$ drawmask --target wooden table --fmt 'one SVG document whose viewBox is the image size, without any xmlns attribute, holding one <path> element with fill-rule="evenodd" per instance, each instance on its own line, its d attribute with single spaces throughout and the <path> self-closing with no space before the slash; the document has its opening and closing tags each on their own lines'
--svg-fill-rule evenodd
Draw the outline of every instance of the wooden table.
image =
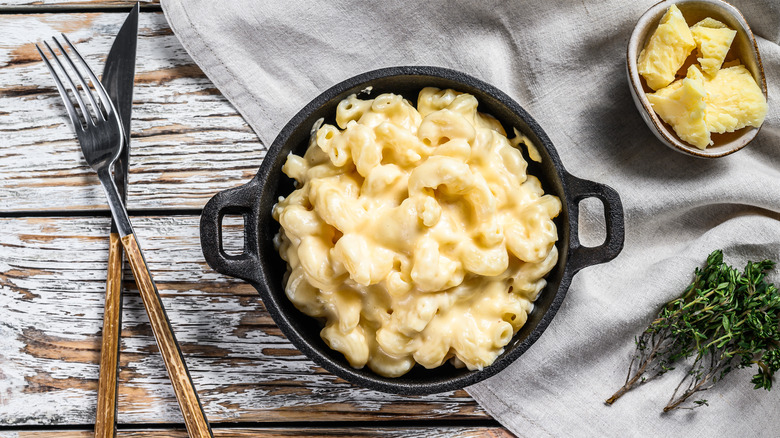
<svg viewBox="0 0 780 438">
<path fill-rule="evenodd" d="M 158 3 L 142 3 L 134 100 L 128 208 L 216 436 L 376 436 L 391 437 L 512 436 L 462 391 L 422 397 L 395 396 L 355 387 L 314 365 L 286 340 L 269 316 L 255 290 L 246 283 L 216 273 L 203 261 L 198 231 L 200 209 L 215 192 L 242 184 L 253 176 L 263 159 L 265 148 L 235 110 L 191 60 L 169 28 Z M 78 46 L 94 69 L 100 71 L 113 38 L 133 3 L 122 0 L 13 0 L 0 6 L 0 306 L 0 436 L 90 436 L 95 416 L 98 368 L 108 244 L 109 212 L 95 175 L 85 163 L 54 85 L 33 44 L 64 31 Z M 125 286 L 119 384 L 119 428 L 121 436 L 185 436 L 181 417 L 136 288 L 130 281 Z M 229 245 L 240 252 L 240 222 L 229 223 Z"/>
</svg>

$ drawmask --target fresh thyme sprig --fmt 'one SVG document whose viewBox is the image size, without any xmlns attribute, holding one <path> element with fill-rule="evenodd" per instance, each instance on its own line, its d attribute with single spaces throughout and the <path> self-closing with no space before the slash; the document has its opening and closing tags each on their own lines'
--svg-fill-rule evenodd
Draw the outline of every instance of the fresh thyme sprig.
<svg viewBox="0 0 780 438">
<path fill-rule="evenodd" d="M 636 349 L 631 361 L 625 384 L 605 402 L 610 405 L 629 390 L 671 370 L 678 361 L 696 355 L 693 364 L 676 389 L 664 411 L 683 408 L 690 409 L 708 404 L 706 400 L 696 400 L 686 406 L 685 402 L 694 394 L 710 388 L 732 370 L 758 365 L 758 372 L 752 379 L 755 388 L 771 389 L 773 373 L 780 368 L 780 294 L 775 286 L 766 282 L 765 273 L 774 266 L 774 262 L 767 260 L 757 263 L 749 262 L 743 273 L 723 263 L 722 250 L 711 253 L 704 268 L 695 270 L 693 280 L 680 297 L 665 304 L 656 318 L 636 340 Z"/>
</svg>

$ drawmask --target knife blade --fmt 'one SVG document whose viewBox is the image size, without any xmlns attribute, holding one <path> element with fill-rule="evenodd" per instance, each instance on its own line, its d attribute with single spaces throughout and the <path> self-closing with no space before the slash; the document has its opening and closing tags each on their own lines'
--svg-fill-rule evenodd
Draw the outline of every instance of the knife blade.
<svg viewBox="0 0 780 438">
<path fill-rule="evenodd" d="M 101 81 L 118 112 L 123 128 L 125 140 L 123 149 L 114 167 L 114 179 L 124 203 L 127 193 L 127 177 L 129 161 L 130 133 L 132 102 L 136 57 L 139 4 L 137 3 L 133 8 L 121 28 L 109 52 Z M 111 228 L 113 233 L 115 228 Z"/>
<path fill-rule="evenodd" d="M 116 434 L 117 400 L 117 374 L 119 354 L 119 337 L 121 329 L 122 297 L 122 246 L 116 225 L 112 219 L 109 243 L 109 254 L 101 352 L 95 432 L 96 438 L 113 438 Z M 119 115 L 124 134 L 122 151 L 114 166 L 113 178 L 119 191 L 122 203 L 126 203 L 130 140 L 130 128 L 135 67 L 139 6 L 138 2 L 128 16 L 118 33 L 107 57 L 101 82 L 104 86 Z"/>
</svg>

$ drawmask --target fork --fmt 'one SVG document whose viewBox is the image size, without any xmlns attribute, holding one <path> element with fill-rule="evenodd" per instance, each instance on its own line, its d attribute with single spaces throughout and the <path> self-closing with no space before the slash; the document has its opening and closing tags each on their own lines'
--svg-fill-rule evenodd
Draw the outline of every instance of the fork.
<svg viewBox="0 0 780 438">
<path fill-rule="evenodd" d="M 53 39 L 62 57 L 76 77 L 92 109 L 91 113 L 78 88 L 55 52 L 48 43 L 44 43 L 63 76 L 79 107 L 77 112 L 60 77 L 38 43 L 37 49 L 53 78 L 75 130 L 86 161 L 96 172 L 107 197 L 108 203 L 134 276 L 182 413 L 187 431 L 192 437 L 213 437 L 212 433 L 172 328 L 134 232 L 129 219 L 111 175 L 112 168 L 121 151 L 124 135 L 117 112 L 105 90 L 83 58 L 66 36 L 62 34 L 64 40 L 87 74 L 99 101 L 94 96 L 84 77 L 57 38 Z"/>
</svg>

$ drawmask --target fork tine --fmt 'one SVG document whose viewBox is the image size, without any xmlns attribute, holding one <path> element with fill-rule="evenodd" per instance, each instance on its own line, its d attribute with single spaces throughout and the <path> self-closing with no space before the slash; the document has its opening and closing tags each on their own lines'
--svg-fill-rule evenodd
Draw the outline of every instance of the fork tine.
<svg viewBox="0 0 780 438">
<path fill-rule="evenodd" d="M 76 76 L 86 94 L 87 98 L 92 106 L 98 120 L 102 121 L 106 120 L 94 97 L 90 88 L 77 68 L 71 58 L 57 39 L 55 36 L 53 39 L 69 65 L 74 72 L 76 72 Z"/>
<path fill-rule="evenodd" d="M 66 91 L 62 82 L 47 57 L 37 43 L 36 48 L 54 80 L 73 125 L 74 125 L 74 129 L 82 129 L 82 124 L 74 107 Z"/>
<path fill-rule="evenodd" d="M 48 43 L 44 41 L 44 44 L 47 48 L 51 54 L 54 60 L 65 77 L 68 84 L 69 84 L 78 104 L 82 114 L 87 124 L 91 124 L 94 125 L 94 121 L 91 116 L 75 84 L 59 59 L 56 54 Z"/>
<path fill-rule="evenodd" d="M 97 79 L 97 78 L 89 66 L 64 33 L 60 34 L 85 68 L 86 71 L 99 96 L 101 101 L 106 109 L 106 114 L 110 116 L 113 111 L 113 106 L 102 84 Z"/>
</svg>

